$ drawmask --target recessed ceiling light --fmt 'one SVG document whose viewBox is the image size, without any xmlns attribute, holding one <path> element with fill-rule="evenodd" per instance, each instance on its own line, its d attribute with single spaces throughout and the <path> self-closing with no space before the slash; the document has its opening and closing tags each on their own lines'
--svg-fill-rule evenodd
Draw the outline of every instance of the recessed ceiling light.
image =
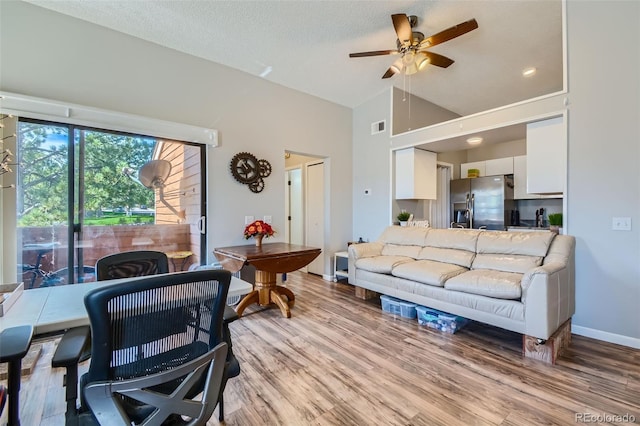
<svg viewBox="0 0 640 426">
<path fill-rule="evenodd" d="M 522 73 L 523 77 L 530 77 L 536 74 L 537 69 L 535 67 L 531 67 L 523 70 Z"/>
<path fill-rule="evenodd" d="M 468 143 L 471 145 L 477 145 L 481 143 L 482 143 L 483 139 L 482 137 L 472 137 L 467 139 L 467 143 Z"/>
</svg>

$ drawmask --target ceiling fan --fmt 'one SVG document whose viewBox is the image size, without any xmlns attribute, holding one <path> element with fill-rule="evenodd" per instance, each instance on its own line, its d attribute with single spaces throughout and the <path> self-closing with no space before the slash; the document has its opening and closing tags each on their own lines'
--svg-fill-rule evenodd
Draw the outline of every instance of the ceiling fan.
<svg viewBox="0 0 640 426">
<path fill-rule="evenodd" d="M 352 53 L 348 54 L 350 58 L 398 54 L 402 57 L 395 61 L 382 77 L 384 80 L 404 70 L 405 74 L 409 75 L 414 74 L 429 64 L 445 68 L 453 64 L 454 60 L 426 49 L 445 42 L 478 28 L 478 23 L 474 18 L 444 30 L 427 38 L 421 32 L 413 31 L 413 27 L 417 24 L 418 16 L 402 14 L 395 14 L 391 16 L 397 36 L 397 50 L 386 50 Z"/>
</svg>

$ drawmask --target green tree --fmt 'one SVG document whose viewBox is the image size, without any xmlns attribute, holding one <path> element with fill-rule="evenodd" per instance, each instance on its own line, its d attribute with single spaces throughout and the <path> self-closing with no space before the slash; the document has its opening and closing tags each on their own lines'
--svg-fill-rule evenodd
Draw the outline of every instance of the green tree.
<svg viewBox="0 0 640 426">
<path fill-rule="evenodd" d="M 138 205 L 154 206 L 154 192 L 146 188 L 136 181 L 128 171 L 135 171 L 150 160 L 155 144 L 155 139 L 85 130 L 76 130 L 74 141 L 74 156 L 76 163 L 72 169 L 77 178 L 79 153 L 82 145 L 84 153 L 84 202 L 81 209 L 86 214 L 99 215 L 104 208 L 130 207 Z M 41 226 L 67 223 L 68 189 L 68 131 L 66 127 L 25 122 L 19 122 L 19 147 L 18 152 L 20 165 L 19 186 L 19 225 L 24 226 Z"/>
</svg>

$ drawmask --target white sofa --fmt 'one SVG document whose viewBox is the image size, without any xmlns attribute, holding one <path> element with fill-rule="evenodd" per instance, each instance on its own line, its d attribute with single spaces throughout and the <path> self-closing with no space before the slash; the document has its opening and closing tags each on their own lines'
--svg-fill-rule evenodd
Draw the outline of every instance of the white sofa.
<svg viewBox="0 0 640 426">
<path fill-rule="evenodd" d="M 575 313 L 575 237 L 544 232 L 485 231 L 464 229 L 441 229 L 389 226 L 376 242 L 349 245 L 349 283 L 359 287 L 520 333 L 537 339 L 546 340 Z"/>
</svg>

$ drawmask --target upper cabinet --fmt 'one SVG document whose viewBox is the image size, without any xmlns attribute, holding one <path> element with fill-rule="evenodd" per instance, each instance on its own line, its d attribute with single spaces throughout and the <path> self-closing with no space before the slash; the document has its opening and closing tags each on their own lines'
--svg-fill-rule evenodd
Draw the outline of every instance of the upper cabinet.
<svg viewBox="0 0 640 426">
<path fill-rule="evenodd" d="M 565 191 L 566 173 L 567 134 L 563 117 L 550 119 L 527 124 L 527 154 L 526 159 L 527 193 L 548 194 L 561 194 Z"/>
<path fill-rule="evenodd" d="M 395 168 L 396 174 L 395 191 L 396 199 L 436 199 L 437 184 L 437 154 L 435 153 L 415 148 L 409 148 L 395 151 Z"/>
<path fill-rule="evenodd" d="M 514 168 L 513 157 L 507 157 L 505 158 L 501 158 L 489 160 L 488 159 L 485 163 L 486 176 L 504 175 L 513 174 L 514 172 Z"/>
<path fill-rule="evenodd" d="M 487 175 L 486 172 L 486 161 L 476 161 L 478 162 L 465 163 L 461 164 L 461 169 L 460 178 L 465 178 L 469 177 L 468 174 L 468 170 L 475 169 L 479 171 L 478 177 L 482 177 Z"/>
<path fill-rule="evenodd" d="M 507 157 L 505 158 L 501 158 L 461 164 L 460 178 L 468 178 L 468 170 L 473 169 L 477 169 L 479 172 L 479 177 L 501 175 L 506 175 L 514 173 L 513 157 Z"/>
</svg>

